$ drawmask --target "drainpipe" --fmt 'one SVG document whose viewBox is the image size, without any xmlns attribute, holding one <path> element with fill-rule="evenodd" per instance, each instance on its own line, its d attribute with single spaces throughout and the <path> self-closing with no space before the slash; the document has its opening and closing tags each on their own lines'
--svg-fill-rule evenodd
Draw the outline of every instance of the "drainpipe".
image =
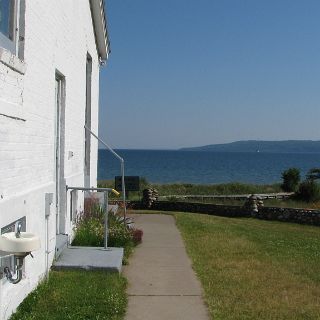
<svg viewBox="0 0 320 320">
<path fill-rule="evenodd" d="M 22 271 L 24 257 L 15 257 L 16 263 L 15 262 L 16 268 L 16 274 L 18 275 L 14 279 L 8 267 L 5 267 L 4 270 L 6 277 L 10 283 L 15 284 L 19 283 L 22 280 L 23 270 Z"/>
<path fill-rule="evenodd" d="M 124 160 L 125 159 L 121 158 L 121 167 L 122 183 L 122 193 L 123 197 L 124 213 L 124 223 L 126 223 L 126 196 L 125 181 L 124 164 Z"/>
<path fill-rule="evenodd" d="M 45 228 L 46 232 L 45 249 L 45 277 L 48 282 L 49 278 L 49 253 L 50 255 L 49 246 L 49 220 L 51 212 L 51 206 L 53 203 L 53 193 L 46 193 L 45 196 Z"/>
</svg>

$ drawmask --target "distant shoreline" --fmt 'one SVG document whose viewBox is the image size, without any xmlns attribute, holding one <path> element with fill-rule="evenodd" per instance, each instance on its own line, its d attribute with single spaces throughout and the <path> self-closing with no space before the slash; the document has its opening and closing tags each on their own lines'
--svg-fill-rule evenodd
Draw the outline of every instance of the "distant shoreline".
<svg viewBox="0 0 320 320">
<path fill-rule="evenodd" d="M 218 150 L 192 150 L 187 148 L 177 149 L 137 149 L 129 148 L 131 149 L 119 148 L 114 148 L 115 151 L 132 151 L 137 152 L 142 151 L 161 152 L 165 151 L 170 152 L 198 152 L 219 153 L 242 153 L 246 154 L 250 153 L 257 154 L 255 153 L 270 154 L 319 154 L 320 150 L 318 151 L 283 151 L 282 152 L 278 151 L 262 151 L 260 150 L 259 152 L 255 151 L 234 151 L 230 150 L 226 151 L 226 150 L 222 151 Z M 102 151 L 108 151 L 108 149 L 104 148 L 100 148 L 97 150 Z"/>
<path fill-rule="evenodd" d="M 154 149 L 150 148 L 115 148 L 115 150 L 122 151 L 157 151 L 161 152 L 166 151 L 170 152 L 181 151 L 221 152 L 244 153 L 286 153 L 290 154 L 315 153 L 320 153 L 320 140 L 287 140 L 277 141 L 255 140 L 248 140 L 246 141 L 237 141 L 229 143 L 207 145 L 194 147 L 172 148 L 158 148 Z M 99 148 L 99 150 L 107 150 L 104 148 Z"/>
<path fill-rule="evenodd" d="M 287 140 L 279 141 L 251 140 L 246 141 L 238 141 L 229 143 L 221 144 L 214 144 L 196 147 L 186 148 L 181 148 L 180 151 L 203 151 L 226 152 L 241 152 L 264 153 L 320 153 L 320 141 L 306 140 Z"/>
</svg>

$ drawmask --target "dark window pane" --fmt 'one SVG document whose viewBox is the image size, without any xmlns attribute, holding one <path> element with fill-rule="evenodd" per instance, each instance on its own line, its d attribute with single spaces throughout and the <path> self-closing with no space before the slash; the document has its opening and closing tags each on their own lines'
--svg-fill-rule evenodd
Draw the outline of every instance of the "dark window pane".
<svg viewBox="0 0 320 320">
<path fill-rule="evenodd" d="M 13 2 L 15 1 L 9 0 L 0 0 L 0 32 L 4 34 L 7 37 L 12 40 L 13 38 L 13 18 L 12 20 L 13 14 Z"/>
</svg>

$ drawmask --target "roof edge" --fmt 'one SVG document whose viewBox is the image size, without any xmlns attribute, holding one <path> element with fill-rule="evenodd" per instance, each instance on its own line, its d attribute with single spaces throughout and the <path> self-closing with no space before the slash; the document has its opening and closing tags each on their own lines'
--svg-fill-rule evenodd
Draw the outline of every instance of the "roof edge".
<svg viewBox="0 0 320 320">
<path fill-rule="evenodd" d="M 102 61 L 106 61 L 108 58 L 111 51 L 110 48 L 110 44 L 107 26 L 104 2 L 104 0 L 89 0 L 94 30 L 97 49 L 99 56 Z"/>
</svg>

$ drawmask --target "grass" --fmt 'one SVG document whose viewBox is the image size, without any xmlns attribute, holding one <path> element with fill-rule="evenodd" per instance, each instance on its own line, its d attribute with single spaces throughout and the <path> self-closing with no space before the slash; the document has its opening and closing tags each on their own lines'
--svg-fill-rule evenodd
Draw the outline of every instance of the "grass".
<svg viewBox="0 0 320 320">
<path fill-rule="evenodd" d="M 51 271 L 49 281 L 42 283 L 31 293 L 27 297 L 18 308 L 17 312 L 9 320 L 61 320 L 65 319 L 78 320 L 119 320 L 124 318 L 127 302 L 127 297 L 125 292 L 126 286 L 126 282 L 125 278 L 118 274 L 99 271 L 90 272 L 86 271 L 75 270 L 71 271 Z"/>
<path fill-rule="evenodd" d="M 159 184 L 149 183 L 146 179 L 142 178 L 141 179 L 140 187 L 142 191 L 144 188 L 151 187 L 157 189 L 160 196 L 185 195 L 229 195 L 246 194 L 269 193 L 274 193 L 283 192 L 280 183 L 265 185 L 247 184 L 234 182 L 234 183 L 200 185 L 200 184 L 177 183 L 167 184 Z M 264 201 L 265 206 L 285 207 L 294 208 L 303 208 L 320 209 L 320 202 L 316 203 L 304 201 L 292 198 L 283 200 L 277 199 L 269 199 Z M 198 202 L 205 203 L 229 205 L 243 205 L 244 200 L 223 199 L 181 199 L 173 197 L 166 200 L 169 201 Z M 100 180 L 98 183 L 99 187 L 114 187 L 114 180 Z M 128 200 L 132 200 L 136 201 L 141 199 L 142 195 L 142 192 L 129 192 L 129 196 Z"/>
<path fill-rule="evenodd" d="M 212 184 L 194 184 L 184 183 L 162 184 L 156 184 L 147 182 L 144 178 L 142 181 L 140 188 L 142 191 L 144 188 L 151 187 L 156 188 L 158 191 L 160 196 L 173 195 L 211 195 L 240 194 L 263 193 L 268 193 L 281 192 L 280 184 L 262 185 L 247 184 L 241 183 Z M 111 180 L 102 180 L 98 182 L 99 187 L 114 187 L 114 182 Z M 130 192 L 129 195 L 131 200 L 137 200 L 142 195 L 138 192 Z"/>
<path fill-rule="evenodd" d="M 152 184 L 152 186 L 158 190 L 160 195 L 216 195 L 239 194 L 266 193 L 281 192 L 280 185 L 276 184 L 270 185 L 259 185 L 239 183 L 235 183 L 217 184 L 200 184 L 184 184 L 180 183 L 176 184 Z"/>
<path fill-rule="evenodd" d="M 193 266 L 201 281 L 205 292 L 205 297 L 212 319 L 320 319 L 320 228 L 293 224 L 246 219 L 233 219 L 203 215 L 175 213 L 177 224 L 185 241 L 187 251 L 193 262 Z"/>
</svg>

